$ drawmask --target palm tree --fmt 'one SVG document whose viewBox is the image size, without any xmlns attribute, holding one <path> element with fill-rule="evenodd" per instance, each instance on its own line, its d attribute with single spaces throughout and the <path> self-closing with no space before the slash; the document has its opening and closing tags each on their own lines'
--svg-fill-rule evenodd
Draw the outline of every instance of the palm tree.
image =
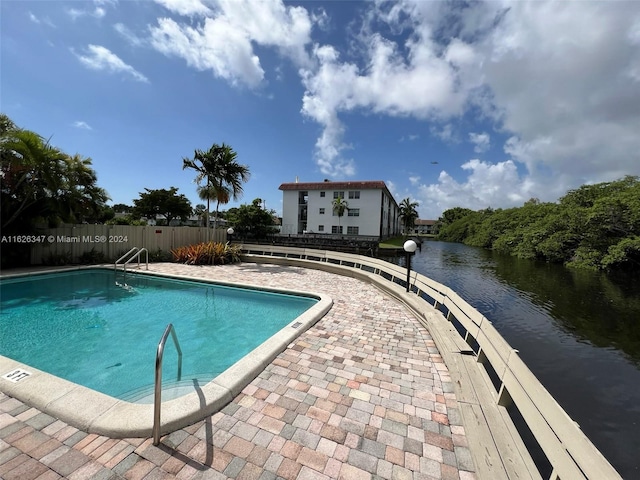
<svg viewBox="0 0 640 480">
<path fill-rule="evenodd" d="M 215 186 L 210 184 L 197 187 L 197 192 L 200 199 L 205 200 L 209 203 L 210 200 L 216 200 L 222 204 L 227 204 L 230 199 L 230 191 L 224 186 L 221 191 Z M 206 221 L 208 227 L 208 220 L 210 213 L 208 208 L 207 211 L 207 217 Z M 217 222 L 217 215 L 216 220 Z"/>
<path fill-rule="evenodd" d="M 210 199 L 216 199 L 216 220 L 219 216 L 219 203 L 227 203 L 231 197 L 236 201 L 243 193 L 242 183 L 249 181 L 250 173 L 248 167 L 240 164 L 236 161 L 237 153 L 229 146 L 223 143 L 222 145 L 213 144 L 208 151 L 195 150 L 194 159 L 183 158 L 183 169 L 190 168 L 197 172 L 196 179 L 197 184 L 206 179 L 205 193 L 207 201 L 207 211 L 209 211 Z M 207 227 L 210 225 L 207 218 Z"/>
<path fill-rule="evenodd" d="M 94 221 L 100 217 L 109 198 L 105 190 L 97 186 L 97 176 L 91 165 L 92 161 L 78 154 L 68 155 L 35 132 L 19 128 L 4 114 L 0 114 L 0 207 L 1 231 L 27 232 L 39 219 L 54 225 L 62 221 L 69 222 Z"/>
<path fill-rule="evenodd" d="M 404 228 L 405 235 L 406 237 L 410 229 L 414 227 L 415 223 L 419 216 L 419 215 L 416 209 L 420 204 L 417 202 L 411 202 L 410 198 L 406 197 L 400 204 L 400 217 L 402 221 Z"/>
<path fill-rule="evenodd" d="M 195 150 L 193 159 L 183 158 L 183 169 L 190 168 L 194 169 L 197 173 L 195 181 L 198 185 L 200 189 L 200 183 L 203 179 L 207 178 L 207 185 L 204 187 L 208 193 L 211 187 L 210 178 L 207 172 L 206 165 L 212 155 L 213 146 L 208 152 L 204 152 L 201 150 Z M 204 199 L 208 200 L 206 208 L 207 214 L 205 221 L 205 225 L 208 230 L 209 224 L 209 216 L 211 195 L 207 194 Z"/>
<path fill-rule="evenodd" d="M 197 204 L 194 208 L 194 212 L 193 212 L 198 218 L 198 224 L 201 225 L 205 220 L 205 214 L 209 212 L 206 212 L 206 206 L 203 204 Z"/>
<path fill-rule="evenodd" d="M 78 223 L 90 219 L 96 219 L 109 197 L 105 190 L 97 186 L 97 175 L 91 167 L 92 159 L 76 154 L 72 156 L 66 156 L 65 163 L 65 176 L 59 192 L 56 196 L 55 207 L 60 218 L 65 222 Z"/>
<path fill-rule="evenodd" d="M 2 165 L 2 229 L 23 218 L 40 216 L 47 217 L 64 183 L 65 168 L 68 156 L 58 149 L 52 146 L 39 135 L 32 131 L 17 129 L 3 131 L 1 141 Z"/>
<path fill-rule="evenodd" d="M 342 231 L 340 223 L 340 219 L 344 214 L 347 209 L 348 211 L 348 202 L 347 202 L 341 198 L 343 197 L 339 197 L 334 199 L 332 203 L 333 206 L 333 210 L 336 214 L 338 217 L 340 234 L 341 232 Z"/>
</svg>

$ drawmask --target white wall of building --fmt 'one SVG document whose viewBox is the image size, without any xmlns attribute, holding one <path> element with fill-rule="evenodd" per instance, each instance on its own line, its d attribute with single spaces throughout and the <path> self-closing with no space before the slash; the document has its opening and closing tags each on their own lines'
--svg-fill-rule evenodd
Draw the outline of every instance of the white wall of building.
<svg viewBox="0 0 640 480">
<path fill-rule="evenodd" d="M 302 190 L 283 190 L 283 222 L 281 234 L 293 234 L 302 233 L 303 228 L 307 233 L 322 234 L 331 234 L 341 227 L 342 235 L 381 236 L 388 236 L 397 232 L 397 205 L 384 188 L 349 188 L 336 185 L 332 182 L 326 182 L 326 189 L 318 190 L 314 189 Z M 341 196 L 348 205 L 348 209 L 341 218 L 333 213 L 334 192 Z M 305 207 L 301 205 L 300 191 L 307 192 L 306 201 L 306 222 L 300 215 Z"/>
<path fill-rule="evenodd" d="M 307 230 L 314 233 L 333 233 L 336 228 L 342 228 L 342 234 L 355 234 L 357 228 L 357 235 L 374 236 L 379 236 L 382 190 L 340 190 L 328 189 L 319 191 L 309 191 L 309 198 Z M 342 217 L 338 217 L 333 211 L 334 192 L 338 192 L 349 206 Z M 325 192 L 325 196 L 321 197 L 321 192 Z M 353 198 L 349 198 L 350 191 Z"/>
<path fill-rule="evenodd" d="M 298 191 L 290 190 L 283 190 L 283 202 L 282 223 L 281 234 L 296 234 L 298 226 Z"/>
</svg>

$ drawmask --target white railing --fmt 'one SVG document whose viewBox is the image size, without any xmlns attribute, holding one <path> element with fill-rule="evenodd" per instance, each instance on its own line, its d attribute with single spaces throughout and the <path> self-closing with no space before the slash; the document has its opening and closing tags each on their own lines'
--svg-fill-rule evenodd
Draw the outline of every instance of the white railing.
<svg viewBox="0 0 640 480">
<path fill-rule="evenodd" d="M 243 250 L 245 260 L 252 261 L 296 265 L 330 271 L 363 279 L 374 283 L 402 301 L 413 310 L 429 330 L 449 370 L 479 478 L 497 479 L 502 478 L 543 478 L 510 414 L 515 406 L 551 466 L 551 474 L 544 476 L 551 480 L 602 479 L 613 480 L 622 478 L 527 367 L 518 354 L 497 331 L 490 321 L 449 288 L 425 276 L 411 271 L 410 292 L 406 292 L 407 269 L 382 260 L 363 256 L 322 250 L 266 245 L 247 245 Z"/>
<path fill-rule="evenodd" d="M 169 335 L 171 335 L 178 354 L 178 362 L 177 381 L 181 381 L 182 367 L 182 352 L 174 326 L 170 323 L 166 328 L 157 347 L 155 366 L 154 397 L 154 419 L 152 432 L 153 440 L 153 445 L 159 445 L 160 441 L 161 429 L 162 383 L 162 369 L 164 348 Z"/>
<path fill-rule="evenodd" d="M 114 262 L 114 271 L 116 271 L 119 263 L 130 256 L 133 258 L 133 254 L 139 250 L 139 248 L 135 246 L 134 246 Z"/>
</svg>

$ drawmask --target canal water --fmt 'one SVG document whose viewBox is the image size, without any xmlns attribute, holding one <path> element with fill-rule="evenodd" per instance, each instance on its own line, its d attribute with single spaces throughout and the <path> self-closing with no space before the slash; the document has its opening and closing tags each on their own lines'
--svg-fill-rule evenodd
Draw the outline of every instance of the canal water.
<svg viewBox="0 0 640 480">
<path fill-rule="evenodd" d="M 451 288 L 490 320 L 510 345 L 519 350 L 522 359 L 558 402 L 580 426 L 590 439 L 625 479 L 640 479 L 640 278 L 613 278 L 601 273 L 571 270 L 562 266 L 523 260 L 460 244 L 432 241 L 425 241 L 412 259 L 412 269 Z M 404 257 L 386 259 L 404 266 Z"/>
</svg>

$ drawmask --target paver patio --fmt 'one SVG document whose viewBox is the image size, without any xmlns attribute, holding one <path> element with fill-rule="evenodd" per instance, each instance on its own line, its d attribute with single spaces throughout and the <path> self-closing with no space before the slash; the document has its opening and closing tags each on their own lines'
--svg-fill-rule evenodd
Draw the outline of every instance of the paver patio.
<svg viewBox="0 0 640 480">
<path fill-rule="evenodd" d="M 102 479 L 301 479 L 360 479 L 471 480 L 476 478 L 449 373 L 429 333 L 405 307 L 370 284 L 354 279 L 316 270 L 263 264 L 245 263 L 227 266 L 201 267 L 170 264 L 151 264 L 150 271 L 248 284 L 327 293 L 335 303 L 325 317 L 292 343 L 222 411 L 164 437 L 157 448 L 150 439 L 115 439 L 83 432 L 0 392 L 0 478 L 5 480 Z"/>
</svg>

